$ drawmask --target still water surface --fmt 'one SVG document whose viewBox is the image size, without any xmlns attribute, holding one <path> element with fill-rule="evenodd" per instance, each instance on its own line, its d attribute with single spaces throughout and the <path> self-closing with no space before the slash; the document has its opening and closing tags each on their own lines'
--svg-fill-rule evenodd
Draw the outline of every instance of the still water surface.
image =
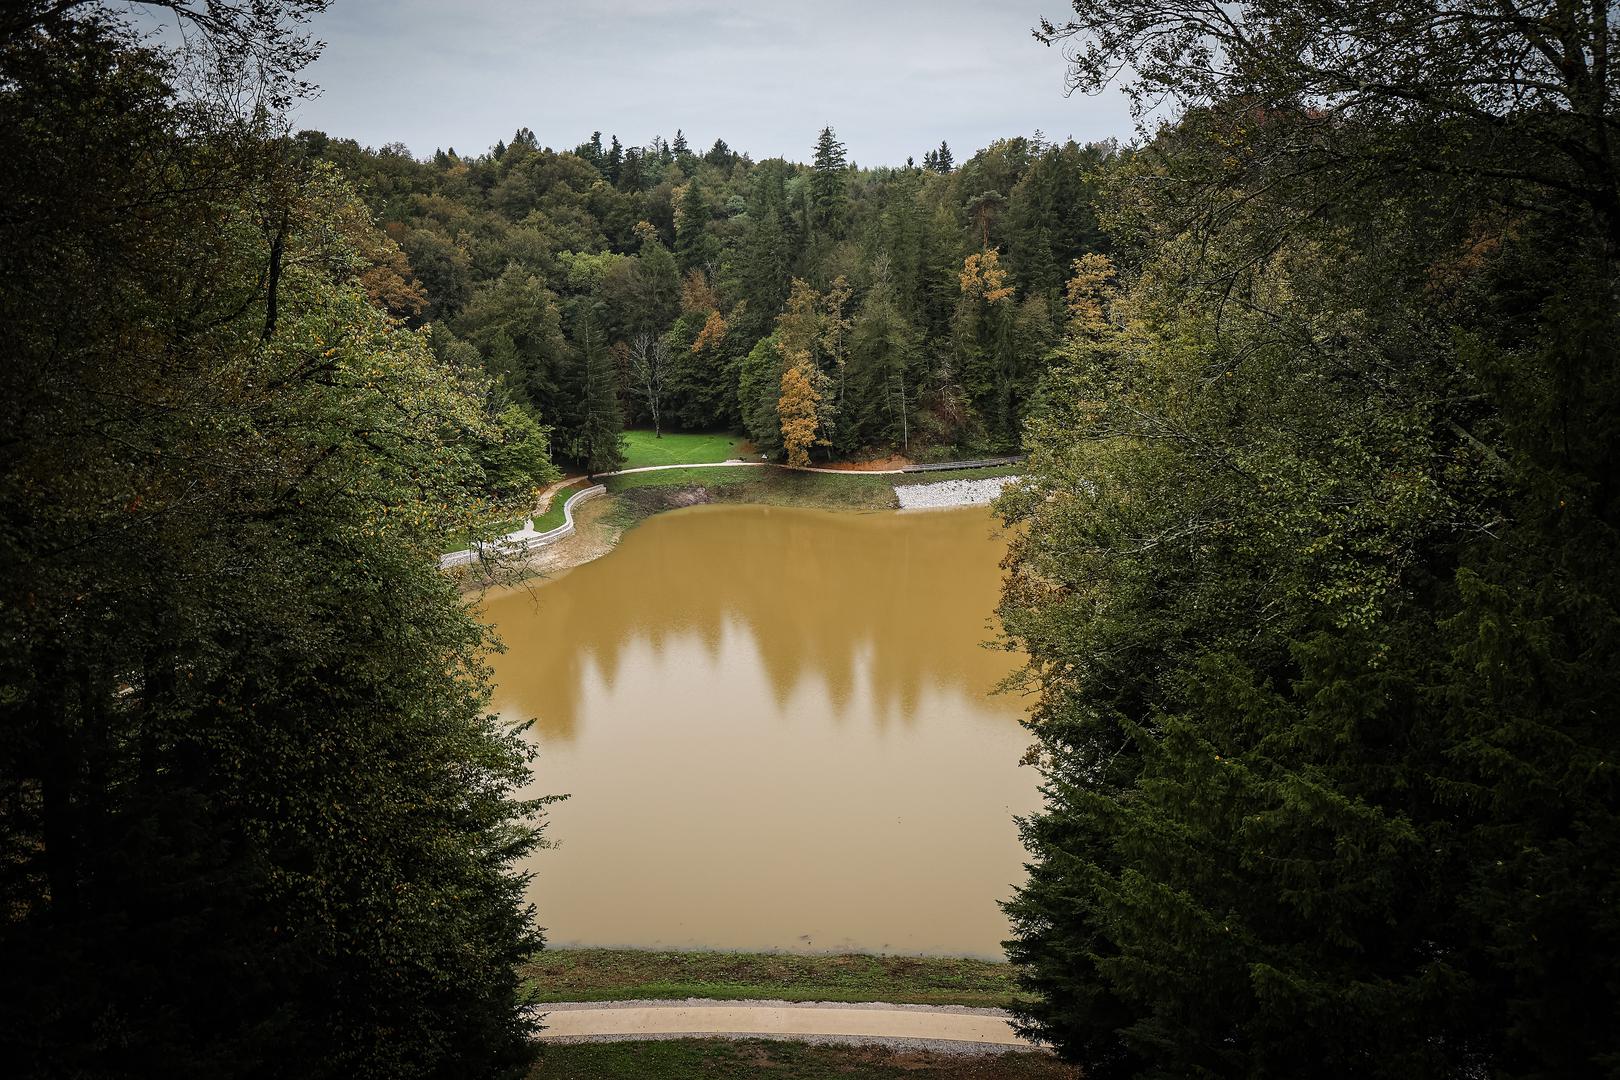
<svg viewBox="0 0 1620 1080">
<path fill-rule="evenodd" d="M 556 846 L 534 855 L 532 895 L 553 944 L 699 948 L 880 951 L 997 956 L 1008 926 L 997 905 L 1024 876 L 1013 816 L 1034 809 L 1036 775 L 1017 764 L 1027 742 L 1017 695 L 990 693 L 1018 658 L 980 647 L 990 637 L 1004 544 L 986 508 L 918 514 L 855 514 L 766 507 L 703 506 L 657 516 L 631 532 L 612 554 L 535 587 L 491 595 L 483 606 L 509 648 L 496 658 L 496 706 L 507 718 L 536 717 L 536 791 L 570 794 L 553 812 L 547 834 Z"/>
</svg>

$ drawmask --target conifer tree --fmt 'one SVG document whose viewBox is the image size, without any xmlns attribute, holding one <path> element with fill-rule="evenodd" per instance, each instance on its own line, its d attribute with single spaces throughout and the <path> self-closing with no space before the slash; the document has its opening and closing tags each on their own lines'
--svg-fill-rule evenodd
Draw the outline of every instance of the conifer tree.
<svg viewBox="0 0 1620 1080">
<path fill-rule="evenodd" d="M 836 233 L 840 226 L 847 198 L 848 180 L 845 145 L 838 141 L 831 127 L 826 127 L 819 134 L 814 153 L 812 186 L 811 190 L 814 226 L 818 231 Z"/>
<path fill-rule="evenodd" d="M 699 180 L 695 178 L 688 183 L 680 201 L 675 252 L 678 267 L 683 272 L 708 267 L 719 256 L 719 245 L 710 231 L 711 205 Z"/>
<path fill-rule="evenodd" d="M 619 398 L 618 375 L 612 356 L 605 346 L 603 335 L 588 321 L 581 333 L 580 345 L 582 398 L 580 404 L 580 424 L 570 447 L 570 456 L 582 463 L 590 474 L 616 470 L 622 465 L 624 458 L 623 414 Z"/>
</svg>

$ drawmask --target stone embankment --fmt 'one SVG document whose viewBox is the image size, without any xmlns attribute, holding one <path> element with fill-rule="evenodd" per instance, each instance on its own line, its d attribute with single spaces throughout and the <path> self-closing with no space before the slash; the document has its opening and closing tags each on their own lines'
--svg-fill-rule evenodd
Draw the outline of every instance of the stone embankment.
<svg viewBox="0 0 1620 1080">
<path fill-rule="evenodd" d="M 966 480 L 951 480 L 928 484 L 896 485 L 895 492 L 901 509 L 937 509 L 987 504 L 1000 494 L 1005 486 L 1018 480 L 1017 475 Z"/>
<path fill-rule="evenodd" d="M 531 520 L 524 528 L 480 546 L 447 554 L 440 558 L 440 569 L 446 569 L 475 562 L 485 555 L 510 557 L 545 546 L 570 536 L 575 533 L 574 510 L 578 504 L 605 493 L 607 488 L 598 484 L 573 493 L 564 504 L 564 524 L 544 532 L 533 531 Z"/>
</svg>

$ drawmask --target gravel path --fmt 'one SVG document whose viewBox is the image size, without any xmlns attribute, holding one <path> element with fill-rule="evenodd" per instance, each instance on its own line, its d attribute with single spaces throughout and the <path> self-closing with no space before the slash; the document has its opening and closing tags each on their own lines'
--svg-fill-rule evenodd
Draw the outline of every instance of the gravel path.
<svg viewBox="0 0 1620 1080">
<path fill-rule="evenodd" d="M 1019 479 L 1016 475 L 967 480 L 949 480 L 936 483 L 896 486 L 895 491 L 901 509 L 945 508 L 986 504 L 999 495 L 1005 486 Z"/>
<path fill-rule="evenodd" d="M 967 1007 L 855 1003 L 756 1001 L 725 1001 L 689 999 L 682 1001 L 638 1001 L 547 1004 L 541 1041 L 570 1042 L 666 1039 L 696 1036 L 791 1039 L 804 1042 L 878 1045 L 956 1053 L 996 1053 L 1036 1047 L 1013 1032 L 1005 1011 Z"/>
</svg>

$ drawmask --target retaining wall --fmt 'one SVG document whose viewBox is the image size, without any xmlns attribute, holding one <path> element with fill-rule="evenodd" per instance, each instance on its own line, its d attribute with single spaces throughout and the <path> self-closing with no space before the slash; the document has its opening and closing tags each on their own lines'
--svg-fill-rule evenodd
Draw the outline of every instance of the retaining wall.
<svg viewBox="0 0 1620 1080">
<path fill-rule="evenodd" d="M 573 511 L 577 505 L 607 492 L 605 486 L 598 484 L 573 493 L 563 505 L 564 521 L 562 525 L 542 533 L 525 529 L 474 547 L 442 556 L 440 560 L 441 569 L 470 564 L 484 557 L 508 557 L 546 546 L 574 534 L 575 530 Z"/>
</svg>

